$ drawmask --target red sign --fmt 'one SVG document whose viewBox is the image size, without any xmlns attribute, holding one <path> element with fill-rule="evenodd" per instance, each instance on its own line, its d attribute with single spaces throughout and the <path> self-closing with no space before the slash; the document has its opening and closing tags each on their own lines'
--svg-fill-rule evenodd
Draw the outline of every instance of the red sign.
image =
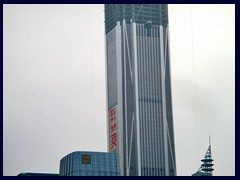
<svg viewBox="0 0 240 180">
<path fill-rule="evenodd" d="M 110 135 L 109 133 L 110 141 L 110 151 L 112 151 L 117 148 L 117 111 L 115 106 L 114 109 L 113 107 L 110 111 L 109 109 L 109 121 L 110 126 L 109 129 L 110 127 L 109 131 Z"/>
</svg>

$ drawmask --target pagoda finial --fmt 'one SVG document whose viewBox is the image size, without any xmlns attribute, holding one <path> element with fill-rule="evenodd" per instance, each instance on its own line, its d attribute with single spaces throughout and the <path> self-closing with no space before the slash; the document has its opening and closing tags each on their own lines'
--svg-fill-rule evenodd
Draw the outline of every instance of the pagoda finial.
<svg viewBox="0 0 240 180">
<path fill-rule="evenodd" d="M 210 132 L 209 135 L 209 146 L 211 146 L 211 141 Z"/>
<path fill-rule="evenodd" d="M 200 167 L 197 172 L 192 175 L 195 176 L 212 176 L 213 174 L 213 170 L 214 170 L 213 168 L 214 164 L 212 163 L 213 161 L 211 154 L 211 142 L 210 133 L 209 135 L 209 146 L 206 153 L 204 157 L 201 161 L 202 161 L 202 163 Z"/>
</svg>

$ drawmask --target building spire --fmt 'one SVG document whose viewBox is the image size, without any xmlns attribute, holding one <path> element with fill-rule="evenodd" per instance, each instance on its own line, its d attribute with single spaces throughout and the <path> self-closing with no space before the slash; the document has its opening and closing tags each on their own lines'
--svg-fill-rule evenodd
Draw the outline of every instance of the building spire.
<svg viewBox="0 0 240 180">
<path fill-rule="evenodd" d="M 209 146 L 211 146 L 211 141 L 210 132 L 209 135 Z"/>
<path fill-rule="evenodd" d="M 212 167 L 215 165 L 212 163 L 213 161 L 211 153 L 211 143 L 210 134 L 209 136 L 209 146 L 206 153 L 204 157 L 201 161 L 202 161 L 202 165 L 201 166 L 195 174 L 192 175 L 195 176 L 212 176 L 212 173 L 214 169 Z"/>
</svg>

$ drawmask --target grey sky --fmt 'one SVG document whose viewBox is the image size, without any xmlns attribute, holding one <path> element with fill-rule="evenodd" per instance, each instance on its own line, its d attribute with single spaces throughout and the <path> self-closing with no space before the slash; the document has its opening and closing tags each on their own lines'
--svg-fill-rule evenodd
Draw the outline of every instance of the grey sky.
<svg viewBox="0 0 240 180">
<path fill-rule="evenodd" d="M 103 5 L 3 5 L 3 72 L 3 95 L 4 99 L 3 116 L 3 175 L 15 175 L 21 172 L 58 172 L 60 159 L 72 151 L 83 150 L 107 151 L 106 114 L 105 54 Z M 212 150 L 215 167 L 214 175 L 235 175 L 235 5 L 169 5 L 169 16 L 173 106 L 176 150 L 177 171 L 178 175 L 190 175 L 198 169 L 208 146 L 208 137 L 210 132 L 212 140 Z"/>
</svg>

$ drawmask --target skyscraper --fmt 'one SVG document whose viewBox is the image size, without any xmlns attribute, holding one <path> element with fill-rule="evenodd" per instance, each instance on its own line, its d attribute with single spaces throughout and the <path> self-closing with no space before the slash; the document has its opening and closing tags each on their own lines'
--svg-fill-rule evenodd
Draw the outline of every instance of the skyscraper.
<svg viewBox="0 0 240 180">
<path fill-rule="evenodd" d="M 106 49 L 107 61 L 106 65 L 107 73 L 107 96 L 109 121 L 108 125 L 109 145 L 109 151 L 117 151 L 119 157 L 120 169 L 121 175 L 160 176 L 176 175 L 175 151 L 174 142 L 173 120 L 172 115 L 170 66 L 169 55 L 168 22 L 168 8 L 166 4 L 105 4 L 105 21 Z"/>
</svg>

